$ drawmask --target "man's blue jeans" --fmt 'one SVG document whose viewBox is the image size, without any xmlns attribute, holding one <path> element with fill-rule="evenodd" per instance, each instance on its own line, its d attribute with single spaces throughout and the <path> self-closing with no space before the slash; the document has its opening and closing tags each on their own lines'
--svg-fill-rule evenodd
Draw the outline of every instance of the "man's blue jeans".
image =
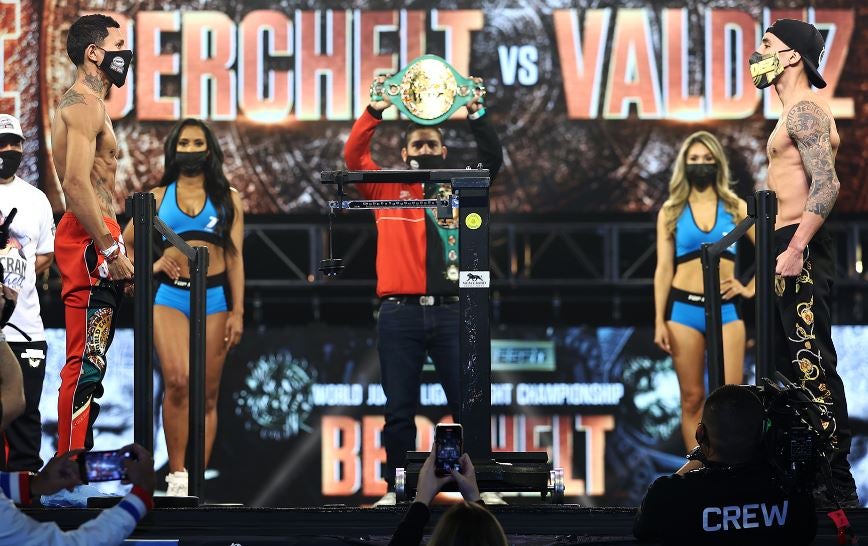
<svg viewBox="0 0 868 546">
<path fill-rule="evenodd" d="M 431 356 L 439 380 L 444 389 L 453 418 L 457 419 L 461 398 L 461 377 L 459 359 L 459 306 L 457 302 L 431 306 L 392 302 L 385 300 L 380 306 L 378 322 L 378 346 L 382 385 L 386 396 L 385 421 L 382 437 L 387 456 L 385 477 L 391 491 L 394 485 L 395 467 L 405 467 L 406 452 L 416 450 L 416 428 L 414 420 L 419 399 L 422 368 L 426 360 L 426 354 Z"/>
</svg>

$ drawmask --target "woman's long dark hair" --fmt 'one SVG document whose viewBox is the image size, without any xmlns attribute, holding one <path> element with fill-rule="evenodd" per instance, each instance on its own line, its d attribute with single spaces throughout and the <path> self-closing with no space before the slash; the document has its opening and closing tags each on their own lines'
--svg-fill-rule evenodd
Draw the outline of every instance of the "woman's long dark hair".
<svg viewBox="0 0 868 546">
<path fill-rule="evenodd" d="M 164 187 L 177 180 L 180 170 L 175 161 L 178 143 L 182 129 L 187 126 L 194 125 L 200 127 L 204 132 L 208 153 L 204 168 L 204 186 L 205 192 L 217 209 L 219 217 L 217 228 L 218 233 L 223 239 L 223 249 L 230 253 L 235 253 L 235 248 L 231 238 L 231 230 L 235 217 L 234 205 L 231 194 L 230 184 L 223 171 L 223 165 L 224 155 L 217 139 L 208 125 L 197 119 L 187 118 L 180 121 L 171 129 L 164 145 L 165 161 L 163 176 L 158 185 Z"/>
</svg>

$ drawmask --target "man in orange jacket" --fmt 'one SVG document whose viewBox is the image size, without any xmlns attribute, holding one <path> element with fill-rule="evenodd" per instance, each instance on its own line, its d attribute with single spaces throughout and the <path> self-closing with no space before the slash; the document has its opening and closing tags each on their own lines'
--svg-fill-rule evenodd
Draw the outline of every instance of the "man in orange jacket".
<svg viewBox="0 0 868 546">
<path fill-rule="evenodd" d="M 377 504 L 395 504 L 394 485 L 395 468 L 404 466 L 405 455 L 416 448 L 415 414 L 419 395 L 421 374 L 426 355 L 431 357 L 453 417 L 457 417 L 461 399 L 461 378 L 459 361 L 458 246 L 458 225 L 451 220 L 438 221 L 432 209 L 380 209 L 374 211 L 378 235 L 376 267 L 377 271 L 377 294 L 381 300 L 378 321 L 378 345 L 382 384 L 386 397 L 385 420 L 382 439 L 387 455 L 385 478 L 390 490 Z M 442 133 L 438 127 L 411 124 L 404 134 L 401 158 L 408 169 L 430 169 L 447 168 L 447 152 Z M 349 170 L 377 170 L 381 167 L 371 158 L 370 143 L 384 110 L 393 105 L 387 100 L 372 102 L 354 125 L 344 149 L 345 161 Z M 501 144 L 482 104 L 475 99 L 467 105 L 469 126 L 477 144 L 479 159 L 493 181 L 502 163 Z M 448 189 L 438 184 L 408 183 L 356 184 L 364 199 L 391 200 L 430 198 Z"/>
</svg>

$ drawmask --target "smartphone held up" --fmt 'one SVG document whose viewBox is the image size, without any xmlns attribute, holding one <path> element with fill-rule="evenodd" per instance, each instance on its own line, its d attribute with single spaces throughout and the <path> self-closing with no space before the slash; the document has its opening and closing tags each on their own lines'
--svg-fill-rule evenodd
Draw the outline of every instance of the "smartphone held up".
<svg viewBox="0 0 868 546">
<path fill-rule="evenodd" d="M 450 475 L 453 470 L 461 472 L 459 461 L 463 452 L 463 430 L 461 424 L 438 424 L 435 428 L 435 475 L 442 477 Z"/>
<path fill-rule="evenodd" d="M 82 483 L 122 480 L 126 479 L 126 470 L 124 462 L 134 457 L 131 452 L 122 449 L 109 451 L 92 451 L 82 453 L 77 457 Z"/>
</svg>

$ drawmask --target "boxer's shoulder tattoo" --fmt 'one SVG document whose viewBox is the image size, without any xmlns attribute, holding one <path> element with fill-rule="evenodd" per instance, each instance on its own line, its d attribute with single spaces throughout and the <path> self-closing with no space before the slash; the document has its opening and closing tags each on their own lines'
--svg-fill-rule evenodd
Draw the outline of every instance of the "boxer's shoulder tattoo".
<svg viewBox="0 0 868 546">
<path fill-rule="evenodd" d="M 805 210 L 827 218 L 836 200 L 840 185 L 834 167 L 831 142 L 831 120 L 827 113 L 816 103 L 808 100 L 797 103 L 788 113 L 786 121 L 787 132 L 799 150 L 805 172 L 809 180 L 809 193 Z"/>
<path fill-rule="evenodd" d="M 101 97 L 105 95 L 105 85 L 98 77 L 88 74 L 87 73 L 84 77 L 83 83 Z"/>
<path fill-rule="evenodd" d="M 69 89 L 63 96 L 59 104 L 60 109 L 77 104 L 87 104 L 86 98 L 80 93 L 73 89 Z"/>
</svg>

